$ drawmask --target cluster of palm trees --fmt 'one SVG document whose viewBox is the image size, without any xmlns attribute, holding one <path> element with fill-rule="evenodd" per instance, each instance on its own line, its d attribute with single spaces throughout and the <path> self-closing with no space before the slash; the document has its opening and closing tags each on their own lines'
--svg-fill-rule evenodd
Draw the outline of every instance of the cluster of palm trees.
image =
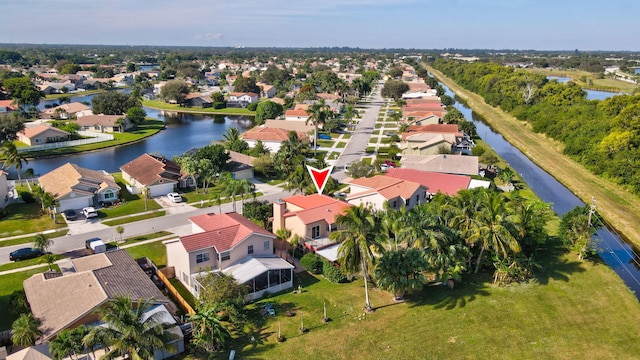
<svg viewBox="0 0 640 360">
<path fill-rule="evenodd" d="M 366 296 L 365 309 L 371 309 L 368 293 L 368 279 L 372 274 L 378 285 L 393 292 L 396 298 L 419 288 L 425 283 L 425 274 L 430 274 L 435 281 L 448 282 L 452 285 L 468 269 L 475 267 L 474 273 L 484 267 L 494 269 L 494 281 L 503 283 L 532 277 L 533 258 L 536 248 L 548 238 L 545 227 L 552 213 L 548 205 L 540 201 L 525 199 L 514 193 L 509 197 L 502 193 L 487 189 L 464 190 L 456 196 L 451 197 L 439 194 L 429 203 L 409 209 L 378 211 L 363 205 L 351 208 L 336 219 L 338 230 L 330 235 L 333 240 L 340 243 L 338 250 L 338 261 L 345 270 L 352 274 L 361 273 L 364 279 Z"/>
<path fill-rule="evenodd" d="M 233 202 L 233 211 L 236 212 L 237 196 L 240 196 L 242 205 L 247 195 L 256 198 L 256 189 L 254 184 L 247 179 L 235 179 L 229 171 L 221 174 L 219 181 L 220 188 L 219 192 L 212 193 L 212 198 L 220 207 L 222 202 L 222 198 L 231 198 Z"/>
</svg>

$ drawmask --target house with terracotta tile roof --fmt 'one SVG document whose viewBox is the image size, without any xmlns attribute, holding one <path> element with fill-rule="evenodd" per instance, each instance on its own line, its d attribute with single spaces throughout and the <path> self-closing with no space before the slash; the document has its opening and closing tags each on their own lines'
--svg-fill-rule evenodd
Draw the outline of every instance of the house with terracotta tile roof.
<svg viewBox="0 0 640 360">
<path fill-rule="evenodd" d="M 273 204 L 274 210 L 273 231 L 276 232 L 280 229 L 289 229 L 293 235 L 297 235 L 302 241 L 305 248 L 315 251 L 334 244 L 329 238 L 329 234 L 337 229 L 336 224 L 336 217 L 341 214 L 344 214 L 351 205 L 347 203 L 323 194 L 314 194 L 312 195 L 296 195 L 288 198 L 280 199 Z"/>
<path fill-rule="evenodd" d="M 42 124 L 31 127 L 27 127 L 23 130 L 17 133 L 18 140 L 30 146 L 56 142 L 67 141 L 70 137 L 70 133 L 52 126 Z"/>
<path fill-rule="evenodd" d="M 0 100 L 0 113 L 5 113 L 14 111 L 18 109 L 19 107 L 15 104 L 13 100 Z"/>
<path fill-rule="evenodd" d="M 470 188 L 471 176 L 449 174 L 404 168 L 390 168 L 385 174 L 385 176 L 397 179 L 406 180 L 419 183 L 427 188 L 427 194 L 431 196 L 439 192 L 451 196 L 456 195 L 460 190 L 464 190 Z"/>
<path fill-rule="evenodd" d="M 427 197 L 427 187 L 416 182 L 384 176 L 379 175 L 369 178 L 363 177 L 349 181 L 350 187 L 350 192 L 345 199 L 350 204 L 355 206 L 364 205 L 370 205 L 377 210 L 386 210 L 387 208 L 397 210 L 403 207 L 410 209 L 418 205 L 426 203 Z"/>
<path fill-rule="evenodd" d="M 257 126 L 245 132 L 241 136 L 242 139 L 247 142 L 250 148 L 254 147 L 258 141 L 261 141 L 263 144 L 270 152 L 275 153 L 280 149 L 282 142 L 287 140 L 291 131 L 286 129 L 267 126 L 263 124 L 264 125 Z M 298 138 L 301 140 L 308 139 L 308 134 L 301 132 L 297 132 Z"/>
<path fill-rule="evenodd" d="M 309 119 L 310 115 L 311 114 L 307 113 L 306 109 L 290 109 L 285 111 L 285 120 L 290 121 L 300 121 L 305 122 Z"/>
<path fill-rule="evenodd" d="M 164 242 L 167 252 L 167 265 L 174 268 L 176 278 L 197 297 L 202 287 L 199 279 L 211 272 L 220 272 L 233 276 L 239 283 L 249 286 L 249 301 L 261 297 L 265 291 L 276 292 L 292 287 L 292 278 L 294 266 L 274 255 L 274 243 L 275 235 L 235 212 L 221 214 L 203 214 L 189 218 L 192 225 L 192 234 Z"/>
<path fill-rule="evenodd" d="M 79 326 L 100 323 L 100 318 L 96 310 L 120 296 L 129 296 L 134 303 L 140 300 L 150 300 L 152 304 L 163 307 L 169 318 L 176 312 L 176 307 L 158 288 L 132 257 L 124 250 L 116 250 L 70 260 L 60 264 L 61 271 L 35 274 L 23 282 L 24 290 L 33 315 L 40 320 L 39 328 L 42 332 L 42 341 L 50 341 L 63 329 L 72 329 Z"/>
<path fill-rule="evenodd" d="M 145 153 L 137 158 L 123 165 L 120 169 L 128 191 L 132 194 L 141 194 L 144 188 L 148 188 L 150 197 L 162 196 L 174 191 L 175 187 L 191 187 L 195 185 L 195 181 L 192 177 L 182 173 L 180 165 L 170 160 L 157 156 Z"/>
<path fill-rule="evenodd" d="M 109 115 L 100 114 L 96 115 L 88 115 L 79 117 L 75 122 L 80 128 L 80 130 L 90 131 L 104 133 L 121 132 L 125 131 L 133 126 L 130 120 L 124 115 Z"/>
<path fill-rule="evenodd" d="M 46 192 L 53 194 L 58 203 L 58 211 L 63 211 L 69 209 L 81 209 L 88 206 L 98 207 L 101 202 L 113 202 L 119 199 L 119 194 L 120 188 L 115 181 L 113 176 L 104 171 L 87 169 L 71 163 L 67 163 L 39 177 L 38 181 L 42 189 Z"/>
<path fill-rule="evenodd" d="M 410 111 L 403 115 L 403 121 L 407 122 L 408 124 L 415 125 L 440 124 L 442 121 L 442 117 L 445 113 L 441 111 Z"/>
</svg>

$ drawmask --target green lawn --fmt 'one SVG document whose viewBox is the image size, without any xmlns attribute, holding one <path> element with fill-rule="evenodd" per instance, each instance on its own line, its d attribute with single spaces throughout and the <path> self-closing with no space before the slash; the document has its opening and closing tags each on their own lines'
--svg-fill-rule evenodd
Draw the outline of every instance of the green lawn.
<svg viewBox="0 0 640 360">
<path fill-rule="evenodd" d="M 10 295 L 15 291 L 23 289 L 23 281 L 35 274 L 43 272 L 48 269 L 45 267 L 41 267 L 41 268 L 0 276 L 0 309 L 4 309 L 0 313 L 0 331 L 6 330 L 11 328 L 11 324 L 16 319 L 8 313 Z"/>
<path fill-rule="evenodd" d="M 159 100 L 146 100 L 142 102 L 143 106 L 159 109 L 177 111 L 175 112 L 196 113 L 206 113 L 221 114 L 236 115 L 255 116 L 255 111 L 250 111 L 245 108 L 232 108 L 216 109 L 212 108 L 190 107 L 186 107 L 175 104 L 168 104 L 163 101 Z"/>
<path fill-rule="evenodd" d="M 126 248 L 126 250 L 134 259 L 144 257 L 151 259 L 158 267 L 165 267 L 167 262 L 165 245 L 161 241 L 153 242 L 141 245 Z"/>
<path fill-rule="evenodd" d="M 44 257 L 39 257 L 37 258 L 13 262 L 0 265 L 0 271 L 4 271 L 16 269 L 34 265 L 41 265 L 46 267 L 48 265 L 46 262 Z M 56 261 L 66 257 L 59 254 L 54 255 Z"/>
<path fill-rule="evenodd" d="M 118 205 L 98 210 L 98 214 L 100 218 L 113 218 L 153 210 L 157 210 L 162 208 L 157 202 L 151 199 L 147 199 L 146 204 L 142 195 L 138 194 L 137 195 L 131 194 L 127 191 L 125 181 L 123 180 L 121 172 L 111 174 L 116 182 L 120 187 L 119 198 L 125 201 L 120 203 Z"/>
<path fill-rule="evenodd" d="M 345 134 L 343 134 L 342 137 L 342 139 L 350 139 L 352 135 L 349 133 Z"/>
<path fill-rule="evenodd" d="M 383 124 L 381 123 L 376 123 L 375 125 L 375 129 L 379 129 L 383 127 Z"/>
<path fill-rule="evenodd" d="M 113 133 L 114 140 L 62 148 L 52 149 L 40 151 L 25 152 L 24 157 L 45 156 L 56 156 L 64 154 L 68 154 L 88 151 L 106 148 L 125 144 L 137 141 L 155 134 L 164 128 L 164 122 L 157 120 L 151 120 L 147 119 L 142 125 L 139 125 L 137 129 L 128 131 L 124 133 Z"/>
<path fill-rule="evenodd" d="M 0 247 L 12 246 L 20 244 L 33 243 L 35 236 L 27 236 L 29 237 L 24 237 L 8 240 L 4 240 L 0 241 Z M 52 233 L 42 234 L 47 238 L 53 238 L 63 236 L 68 232 L 68 228 L 64 230 L 57 231 Z"/>
<path fill-rule="evenodd" d="M 61 228 L 66 226 L 65 221 L 60 221 L 56 225 L 48 214 L 42 213 L 41 205 L 37 203 L 15 203 L 10 205 L 5 208 L 9 211 L 9 215 L 0 220 L 0 237 L 7 237 L 19 235 L 27 233 L 35 233 L 53 229 Z"/>
<path fill-rule="evenodd" d="M 127 217 L 109 221 L 103 221 L 102 224 L 109 226 L 115 226 L 132 222 L 144 220 L 152 218 L 164 216 L 166 213 L 166 211 L 154 211 L 156 212 L 146 214 L 129 216 Z"/>
<path fill-rule="evenodd" d="M 340 153 L 338 152 L 333 152 L 331 153 L 330 153 L 327 159 L 332 160 L 333 160 L 337 159 L 340 155 Z"/>
<path fill-rule="evenodd" d="M 332 147 L 334 142 L 333 140 L 318 140 L 318 146 L 325 147 Z"/>
<path fill-rule="evenodd" d="M 122 234 L 123 238 L 123 242 L 119 242 L 113 245 L 123 246 L 136 243 L 161 237 L 172 235 L 172 232 L 162 231 L 158 231 L 153 233 L 129 238 L 126 237 L 126 233 Z M 116 236 L 119 241 L 119 237 L 117 234 Z"/>
<path fill-rule="evenodd" d="M 85 96 L 100 93 L 108 91 L 106 90 L 87 90 L 85 91 L 73 93 L 49 94 L 45 96 L 46 101 L 47 100 L 54 99 L 58 99 L 61 97 L 66 97 Z"/>
<path fill-rule="evenodd" d="M 175 278 L 172 278 L 168 280 L 174 287 L 182 297 L 191 307 L 195 309 L 196 307 L 196 299 L 191 293 L 179 280 Z"/>
<path fill-rule="evenodd" d="M 345 148 L 347 143 L 345 142 L 341 142 L 343 141 L 339 142 L 336 146 L 336 148 Z"/>
</svg>

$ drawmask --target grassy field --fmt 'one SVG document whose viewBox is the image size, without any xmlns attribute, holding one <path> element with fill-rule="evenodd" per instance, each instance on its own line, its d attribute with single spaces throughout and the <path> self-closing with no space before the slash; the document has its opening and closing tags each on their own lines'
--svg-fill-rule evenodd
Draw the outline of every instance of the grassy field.
<svg viewBox="0 0 640 360">
<path fill-rule="evenodd" d="M 3 309 L 0 313 L 0 331 L 10 329 L 12 323 L 15 319 L 8 312 L 10 295 L 15 291 L 23 289 L 23 281 L 30 277 L 34 274 L 44 272 L 48 268 L 45 266 L 40 268 L 6 275 L 0 275 L 0 309 Z"/>
<path fill-rule="evenodd" d="M 595 175 L 568 157 L 562 154 L 562 144 L 530 130 L 530 126 L 506 113 L 485 103 L 481 97 L 462 88 L 438 71 L 428 65 L 427 69 L 446 85 L 457 95 L 466 101 L 468 105 L 485 118 L 492 127 L 537 164 L 561 182 L 586 203 L 591 202 L 592 196 L 596 198 L 598 203 L 598 212 L 618 231 L 635 244 L 640 245 L 640 199 L 620 186 Z"/>
<path fill-rule="evenodd" d="M 176 104 L 168 104 L 163 101 L 155 100 L 146 100 L 141 103 L 145 106 L 152 108 L 165 110 L 169 110 L 177 112 L 192 113 L 211 114 L 230 115 L 234 115 L 255 116 L 255 111 L 251 111 L 244 108 L 229 108 L 219 109 L 209 108 L 193 107 L 195 108 L 181 106 Z"/>
<path fill-rule="evenodd" d="M 69 154 L 89 151 L 107 148 L 134 142 L 139 141 L 155 134 L 164 128 L 164 122 L 157 120 L 146 120 L 143 125 L 139 125 L 137 129 L 128 131 L 124 133 L 113 133 L 114 136 L 114 140 L 100 142 L 69 147 L 37 151 L 26 152 L 22 155 L 26 157 L 32 157 L 36 156 L 40 157 L 47 156 L 56 156 L 64 154 Z"/>
<path fill-rule="evenodd" d="M 166 213 L 166 211 L 157 211 L 155 212 L 146 214 L 138 215 L 134 215 L 123 218 L 118 219 L 109 221 L 103 221 L 102 224 L 109 226 L 115 226 L 119 225 L 133 222 L 138 221 L 164 216 Z"/>
<path fill-rule="evenodd" d="M 626 92 L 630 93 L 639 86 L 625 81 L 609 78 L 597 79 L 594 73 L 578 70 L 552 69 L 529 68 L 520 70 L 523 71 L 540 74 L 548 76 L 569 77 L 573 79 L 573 81 L 582 87 L 588 89 L 618 92 Z M 584 76 L 587 80 L 592 80 L 592 85 L 580 80 Z"/>
<path fill-rule="evenodd" d="M 0 240 L 0 247 L 12 246 L 20 244 L 33 243 L 35 236 L 29 236 L 8 240 Z M 44 234 L 45 238 L 54 238 L 66 235 L 68 229 L 66 230 L 62 230 L 50 233 Z"/>
<path fill-rule="evenodd" d="M 376 313 L 366 314 L 361 310 L 364 303 L 363 281 L 359 280 L 349 284 L 333 284 L 320 277 L 301 273 L 299 280 L 304 290 L 302 294 L 284 293 L 259 302 L 250 308 L 259 309 L 268 301 L 276 311 L 276 317 L 262 318 L 254 312 L 255 323 L 247 337 L 253 336 L 258 340 L 254 346 L 245 338 L 238 339 L 233 348 L 241 349 L 242 358 L 269 359 L 463 359 L 506 358 L 521 359 L 574 358 L 595 359 L 608 358 L 631 359 L 640 354 L 640 304 L 618 276 L 604 264 L 576 261 L 576 254 L 566 254 L 560 247 L 547 250 L 542 261 L 545 268 L 535 283 L 496 287 L 490 283 L 490 274 L 468 275 L 451 290 L 447 287 L 432 285 L 408 298 L 406 303 L 395 303 L 389 293 L 375 289 L 369 293 Z M 287 340 L 283 343 L 276 343 L 278 324 Z M 324 302 L 327 307 L 328 324 L 322 323 Z M 299 330 L 303 319 L 308 332 L 303 335 Z M 296 312 L 294 317 L 284 316 L 287 309 Z"/>
<path fill-rule="evenodd" d="M 15 203 L 8 206 L 9 215 L 0 221 L 0 237 L 7 237 L 19 235 L 27 233 L 35 233 L 47 230 L 65 227 L 66 223 L 63 221 L 55 224 L 48 214 L 43 214 L 40 203 Z"/>
<path fill-rule="evenodd" d="M 126 250 L 134 259 L 142 257 L 146 257 L 153 261 L 158 267 L 165 267 L 167 262 L 165 245 L 161 241 L 157 241 L 141 245 L 126 248 Z"/>
</svg>

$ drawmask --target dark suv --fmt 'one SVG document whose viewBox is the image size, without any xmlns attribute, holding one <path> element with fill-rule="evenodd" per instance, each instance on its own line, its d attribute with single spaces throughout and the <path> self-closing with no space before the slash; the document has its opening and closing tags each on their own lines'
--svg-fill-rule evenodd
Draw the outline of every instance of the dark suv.
<svg viewBox="0 0 640 360">
<path fill-rule="evenodd" d="M 44 254 L 41 250 L 34 248 L 22 248 L 10 253 L 10 255 L 9 259 L 12 261 L 18 261 L 27 259 L 36 258 Z"/>
</svg>

